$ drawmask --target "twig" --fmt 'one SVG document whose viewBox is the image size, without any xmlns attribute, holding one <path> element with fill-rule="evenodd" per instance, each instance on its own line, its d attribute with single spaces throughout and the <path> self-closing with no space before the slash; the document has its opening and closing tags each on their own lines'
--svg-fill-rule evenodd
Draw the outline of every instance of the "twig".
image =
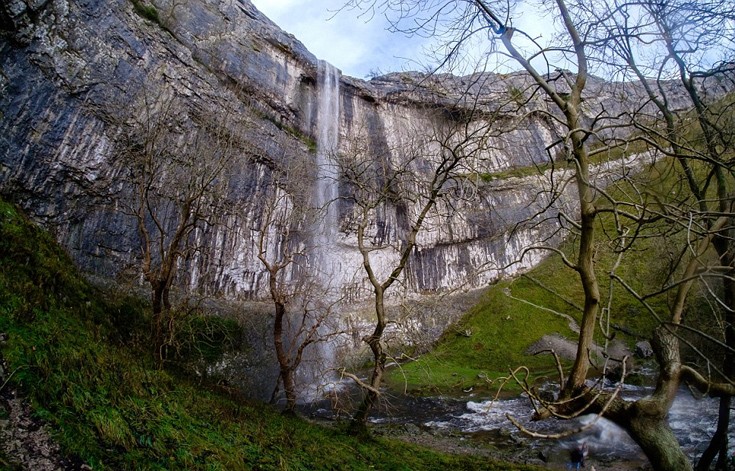
<svg viewBox="0 0 735 471">
<path fill-rule="evenodd" d="M 536 432 L 529 429 L 524 426 L 516 419 L 508 413 L 506 416 L 511 423 L 519 429 L 522 433 L 535 438 L 539 438 L 558 439 L 567 437 L 587 430 L 594 426 L 604 415 L 607 410 L 616 398 L 622 389 L 624 384 L 624 379 L 626 375 L 626 368 L 625 363 L 627 356 L 623 360 L 623 369 L 620 382 L 604 405 L 594 419 L 589 423 L 577 428 L 553 434 L 548 434 Z M 572 418 L 576 417 L 586 410 L 603 394 L 601 390 L 583 407 L 576 413 L 570 416 L 563 416 L 550 411 L 554 416 L 563 418 L 567 417 Z M 539 399 L 530 395 L 533 404 L 533 399 Z"/>
<path fill-rule="evenodd" d="M 347 372 L 344 368 L 340 370 L 340 375 L 351 379 L 357 383 L 360 388 L 366 389 L 376 394 L 376 395 L 380 395 L 380 391 L 368 384 L 361 380 L 361 379 L 354 374 Z"/>
<path fill-rule="evenodd" d="M 546 311 L 563 318 L 569 322 L 568 327 L 574 332 L 578 334 L 580 331 L 579 327 L 575 319 L 567 314 L 554 310 L 545 306 L 539 305 L 525 299 L 519 298 L 512 295 L 509 288 L 503 291 L 505 295 L 511 299 L 518 301 L 544 311 Z"/>
<path fill-rule="evenodd" d="M 564 387 L 565 379 L 563 368 L 561 361 L 558 355 L 554 349 L 546 349 L 535 353 L 534 355 L 538 355 L 544 353 L 549 353 L 553 356 L 555 360 L 555 364 L 559 375 L 559 383 L 560 389 Z"/>
</svg>

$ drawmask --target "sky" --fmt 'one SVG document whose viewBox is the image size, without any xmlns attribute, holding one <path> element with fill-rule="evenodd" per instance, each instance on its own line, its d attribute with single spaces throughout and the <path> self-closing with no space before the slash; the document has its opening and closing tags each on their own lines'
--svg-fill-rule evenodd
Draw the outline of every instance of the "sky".
<svg viewBox="0 0 735 471">
<path fill-rule="evenodd" d="M 340 10 L 347 0 L 251 0 L 257 8 L 285 31 L 292 34 L 320 59 L 326 60 L 346 74 L 358 78 L 365 78 L 375 73 L 384 73 L 411 70 L 424 70 L 429 62 L 429 55 L 425 52 L 433 47 L 429 39 L 418 37 L 408 37 L 403 34 L 388 31 L 389 23 L 381 14 L 361 16 L 358 10 Z M 530 34 L 544 43 L 554 28 L 550 19 L 544 16 L 535 0 L 523 0 L 518 2 L 518 7 L 512 21 L 513 26 Z M 520 69 L 516 63 L 508 65 L 492 64 L 493 72 L 507 72 Z"/>
<path fill-rule="evenodd" d="M 359 12 L 353 11 L 336 12 L 344 4 L 344 0 L 252 0 L 256 7 L 284 30 L 292 34 L 320 59 L 326 60 L 341 70 L 345 74 L 359 78 L 364 78 L 373 72 L 385 73 L 395 71 L 422 69 L 422 48 L 428 41 L 418 37 L 408 38 L 400 34 L 392 34 L 386 30 L 388 24 L 382 16 L 376 16 L 372 19 L 359 17 Z"/>
</svg>

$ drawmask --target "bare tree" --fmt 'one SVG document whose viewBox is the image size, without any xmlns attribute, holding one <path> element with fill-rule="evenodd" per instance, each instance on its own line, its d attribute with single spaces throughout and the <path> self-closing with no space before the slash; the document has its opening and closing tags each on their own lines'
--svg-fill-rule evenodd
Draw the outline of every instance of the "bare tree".
<svg viewBox="0 0 735 471">
<path fill-rule="evenodd" d="M 257 255 L 268 273 L 269 293 L 274 305 L 273 341 L 277 360 L 279 364 L 279 380 L 273 395 L 274 400 L 282 383 L 286 399 L 285 412 L 294 414 L 298 397 L 296 374 L 303 361 L 306 350 L 319 342 L 328 341 L 336 332 L 323 332 L 340 299 L 330 300 L 326 290 L 305 264 L 312 247 L 307 233 L 321 214 L 321 208 L 313 208 L 309 202 L 311 190 L 306 163 L 291 159 L 279 174 L 274 172 L 271 183 L 267 189 L 266 203 L 260 221 Z"/>
<path fill-rule="evenodd" d="M 177 273 L 186 257 L 203 249 L 193 232 L 214 224 L 218 206 L 225 195 L 229 166 L 236 154 L 235 137 L 226 117 L 205 111 L 199 115 L 187 109 L 170 89 L 164 88 L 165 94 L 154 99 L 144 94 L 120 122 L 120 132 L 117 143 L 123 181 L 132 187 L 132 195 L 119 195 L 119 206 L 136 221 L 140 252 L 140 271 L 151 289 L 154 357 L 157 364 L 162 367 L 167 357 L 167 351 L 175 335 L 176 313 L 172 306 L 171 292 Z"/>
<path fill-rule="evenodd" d="M 717 11 L 705 2 L 636 3 L 626 12 L 617 2 L 601 15 L 586 4 L 560 0 L 548 5 L 559 25 L 559 32 L 547 47 L 510 24 L 511 9 L 479 0 L 424 2 L 409 0 L 394 2 L 355 0 L 346 6 L 393 12 L 394 28 L 403 32 L 443 35 L 447 46 L 442 64 L 449 67 L 461 61 L 463 49 L 489 37 L 488 53 L 496 54 L 501 43 L 506 54 L 526 71 L 555 108 L 551 116 L 562 127 L 561 152 L 573 166 L 579 214 L 563 218 L 577 238 L 574 260 L 552 247 L 536 247 L 556 251 L 568 267 L 578 274 L 584 297 L 576 357 L 567 376 L 560 367 L 559 400 L 548 402 L 527 388 L 538 407 L 537 416 L 577 417 L 581 412 L 602 414 L 624 428 L 642 448 L 656 470 L 692 469 L 665 419 L 681 384 L 688 383 L 707 393 L 731 396 L 735 390 L 732 375 L 718 369 L 718 375 L 703 374 L 682 361 L 679 344 L 685 329 L 684 315 L 693 284 L 705 274 L 724 273 L 723 280 L 732 280 L 731 235 L 732 226 L 731 163 L 726 156 L 731 154 L 699 97 L 696 76 L 681 60 L 682 53 L 704 44 L 702 32 L 715 25 L 716 14 L 702 14 L 703 10 Z M 650 396 L 636 401 L 623 401 L 619 387 L 611 391 L 590 387 L 586 382 L 590 372 L 592 346 L 602 306 L 600 283 L 597 277 L 595 253 L 599 217 L 610 212 L 616 219 L 618 249 L 622 256 L 646 225 L 664 220 L 687 231 L 678 272 L 662 292 L 673 293 L 669 313 L 659 313 L 646 301 L 659 293 L 640 294 L 613 271 L 612 277 L 661 321 L 652 339 L 660 369 L 656 388 Z M 694 109 L 704 141 L 697 145 L 682 142 L 681 115 L 672 115 L 664 129 L 638 115 L 616 115 L 604 108 L 591 119 L 586 115 L 585 93 L 593 64 L 603 64 L 611 56 L 594 56 L 611 35 L 594 35 L 611 17 L 626 25 L 642 18 L 640 25 L 652 26 L 653 31 L 615 32 L 612 37 L 625 46 L 626 41 L 638 41 L 639 46 L 650 45 L 650 34 L 656 34 L 666 60 L 677 70 Z M 591 173 L 592 155 L 630 142 L 634 123 L 645 136 L 639 138 L 668 155 L 675 154 L 690 181 L 696 173 L 693 162 L 705 161 L 712 165 L 707 178 L 689 187 L 701 209 L 682 212 L 667 202 L 654 204 L 647 197 L 633 203 L 618 199 L 594 183 Z M 691 21 L 685 12 L 690 7 L 698 19 L 711 18 L 707 26 Z M 717 268 L 705 260 L 710 247 L 717 251 Z M 713 207 L 700 205 L 710 196 L 710 182 L 716 187 Z M 663 100 L 667 108 L 671 102 L 649 89 L 648 98 Z M 551 69 L 555 59 L 563 68 L 573 67 L 574 73 Z M 621 139 L 613 130 L 623 127 L 629 135 Z M 718 341 L 732 359 L 732 345 Z M 724 292 L 730 291 L 731 281 L 724 281 Z M 678 38 L 674 33 L 675 22 L 680 20 Z M 726 299 L 723 303 L 727 312 L 733 312 Z M 706 155 L 694 149 L 705 149 Z M 714 370 L 714 361 L 707 364 Z M 726 330 L 733 325 L 725 322 Z"/>
<path fill-rule="evenodd" d="M 569 96 L 564 100 L 553 99 L 565 115 L 572 139 L 572 150 L 577 168 L 580 205 L 580 225 L 579 260 L 572 265 L 579 274 L 585 293 L 585 309 L 576 360 L 569 376 L 561 391 L 561 400 L 543 411 L 559 416 L 575 415 L 574 410 L 601 413 L 623 427 L 641 445 L 655 469 L 691 469 L 691 464 L 681 451 L 666 422 L 666 416 L 680 385 L 686 381 L 711 394 L 731 395 L 733 390 L 730 377 L 725 373 L 724 382 L 719 382 L 713 377 L 707 379 L 691 368 L 682 364 L 679 349 L 679 327 L 683 321 L 685 306 L 693 281 L 690 277 L 701 268 L 706 250 L 719 239 L 731 239 L 720 235 L 722 231 L 729 232 L 731 225 L 723 215 L 731 213 L 730 204 L 722 193 L 719 199 L 719 217 L 704 216 L 706 221 L 699 231 L 691 231 L 688 238 L 697 242 L 689 245 L 690 258 L 684 258 L 683 277 L 671 285 L 676 292 L 667 321 L 661 318 L 661 325 L 654 334 L 654 346 L 660 368 L 657 386 L 653 394 L 644 400 L 628 402 L 609 394 L 591 395 L 584 382 L 588 372 L 588 356 L 584 352 L 590 348 L 600 304 L 599 286 L 594 275 L 594 260 L 590 251 L 594 237 L 594 219 L 603 212 L 612 211 L 618 218 L 627 219 L 628 223 L 618 225 L 620 235 L 625 233 L 622 226 L 637 226 L 635 230 L 640 231 L 641 225 L 663 217 L 670 218 L 673 224 L 680 224 L 685 214 L 666 208 L 661 211 L 648 209 L 645 205 L 624 203 L 606 195 L 598 202 L 593 201 L 593 195 L 602 191 L 590 186 L 585 142 L 593 133 L 599 136 L 599 131 L 586 126 L 575 118 L 581 105 L 581 98 L 588 70 L 588 54 L 594 43 L 589 32 L 606 16 L 600 15 L 572 15 L 564 2 L 558 1 L 558 9 L 576 55 L 577 74 Z M 674 121 L 672 114 L 659 107 L 663 114 L 668 116 L 667 129 L 668 143 L 680 148 L 682 129 L 680 120 Z M 534 74 L 534 68 L 513 46 L 508 35 L 504 34 L 501 38 L 506 48 L 536 79 L 543 88 L 545 79 L 539 74 Z M 683 158 L 679 153 L 678 158 L 691 184 L 693 177 L 690 156 Z M 640 129 L 644 126 L 650 141 L 655 141 L 658 133 L 643 120 L 634 120 Z M 696 110 L 696 89 L 691 82 L 685 86 Z M 692 193 L 702 195 L 704 189 L 691 186 Z M 618 277 L 618 281 L 629 290 L 631 286 Z M 675 51 L 667 46 L 668 53 L 675 57 Z M 585 17 L 586 23 L 571 19 Z M 646 88 L 646 77 L 640 76 L 642 82 Z M 645 296 L 634 294 L 642 302 Z M 548 95 L 553 96 L 550 89 L 545 89 Z M 632 40 L 628 34 L 623 40 Z M 665 97 L 659 104 L 669 101 Z M 575 132 L 581 139 L 574 139 Z M 655 95 L 648 94 L 656 102 Z"/>
<path fill-rule="evenodd" d="M 430 118 L 425 129 L 403 129 L 405 141 L 392 148 L 375 148 L 360 139 L 351 140 L 349 149 L 338 157 L 341 177 L 347 188 L 348 202 L 352 209 L 351 227 L 355 232 L 363 267 L 374 296 L 375 325 L 371 334 L 362 338 L 372 352 L 372 371 L 368 383 L 343 370 L 343 374 L 355 380 L 364 392 L 363 399 L 353 417 L 352 426 L 354 432 L 365 433 L 368 415 L 378 400 L 387 359 L 383 336 L 390 321 L 386 308 L 386 298 L 389 290 L 403 279 L 403 274 L 417 245 L 419 234 L 437 213 L 439 203 L 445 195 L 458 189 L 457 182 L 472 171 L 472 166 L 483 152 L 487 151 L 489 124 L 493 119 L 481 120 L 477 119 L 481 112 L 471 104 L 466 108 L 458 107 L 452 110 L 450 106 L 437 106 L 435 115 Z M 395 208 L 397 226 L 394 231 L 379 224 L 377 215 L 390 209 Z"/>
<path fill-rule="evenodd" d="M 604 19 L 597 31 L 597 51 L 601 61 L 618 72 L 631 74 L 640 81 L 659 116 L 635 116 L 634 121 L 649 143 L 674 158 L 680 167 L 688 189 L 689 201 L 679 201 L 676 209 L 670 212 L 678 217 L 686 217 L 707 230 L 696 238 L 708 237 L 720 217 L 733 212 L 734 195 L 732 191 L 732 155 L 734 144 L 732 99 L 722 97 L 722 92 L 735 86 L 735 67 L 729 61 L 735 52 L 732 23 L 735 16 L 735 8 L 731 4 L 716 2 L 645 2 L 616 2 L 615 6 L 598 4 L 593 16 Z M 722 295 L 714 294 L 715 304 L 724 308 L 723 327 L 719 333 L 727 347 L 721 368 L 725 379 L 732 380 L 735 375 L 735 307 L 734 262 L 732 230 L 735 221 L 731 218 L 711 237 L 711 245 L 717 253 L 717 259 L 700 267 L 701 272 L 709 265 L 718 266 Z M 717 470 L 726 468 L 731 397 L 723 394 L 720 402 L 718 428 L 697 466 L 706 471 L 718 454 Z M 684 111 L 675 103 L 684 99 L 687 106 Z M 684 97 L 675 96 L 683 88 Z M 707 287 L 712 283 L 700 278 Z"/>
</svg>

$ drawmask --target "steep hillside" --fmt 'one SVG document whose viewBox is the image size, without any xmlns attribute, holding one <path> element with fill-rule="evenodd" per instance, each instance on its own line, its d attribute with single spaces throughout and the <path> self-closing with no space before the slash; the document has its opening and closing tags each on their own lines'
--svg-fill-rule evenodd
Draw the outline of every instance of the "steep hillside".
<svg viewBox="0 0 735 471">
<path fill-rule="evenodd" d="M 533 469 L 529 467 L 492 463 L 485 459 L 444 455 L 403 443 L 380 439 L 363 441 L 343 435 L 338 429 L 321 427 L 296 418 L 285 417 L 268 407 L 243 401 L 238 395 L 212 385 L 195 383 L 186 373 L 155 370 L 149 361 L 147 322 L 142 314 L 138 300 L 112 297 L 91 287 L 79 277 L 65 252 L 55 245 L 50 236 L 35 227 L 10 204 L 0 201 L 0 332 L 3 340 L 0 344 L 0 469 L 37 469 L 44 462 L 52 469 L 79 469 L 83 462 L 95 469 L 405 469 Z M 31 450 L 19 440 L 25 431 L 15 429 L 19 399 L 32 404 L 32 416 L 25 417 L 25 427 L 42 428 L 60 445 L 60 450 Z"/>
</svg>

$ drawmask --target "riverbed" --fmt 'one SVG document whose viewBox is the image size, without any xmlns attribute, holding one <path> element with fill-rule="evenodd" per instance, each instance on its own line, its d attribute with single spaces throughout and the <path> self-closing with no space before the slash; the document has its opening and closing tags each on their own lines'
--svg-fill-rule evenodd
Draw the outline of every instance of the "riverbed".
<svg viewBox="0 0 735 471">
<path fill-rule="evenodd" d="M 621 470 L 648 469 L 647 461 L 641 450 L 622 429 L 606 419 L 598 419 L 593 415 L 582 416 L 574 420 L 551 419 L 535 422 L 530 421 L 533 411 L 530 400 L 523 395 L 494 400 L 483 394 L 468 393 L 460 397 L 419 397 L 386 393 L 380 408 L 371 416 L 372 429 L 377 433 L 453 452 L 481 454 L 498 459 L 538 465 L 551 469 L 566 469 L 570 450 L 583 443 L 589 447 L 588 470 L 593 464 L 596 470 Z M 698 459 L 715 430 L 717 421 L 718 400 L 710 397 L 695 397 L 689 390 L 681 389 L 670 411 L 669 423 L 686 454 L 693 460 Z M 590 425 L 585 431 L 562 439 L 541 439 L 528 437 L 511 424 L 506 415 L 511 415 L 526 427 L 537 432 L 551 434 Z M 625 386 L 624 397 L 633 401 L 650 393 L 651 387 Z M 327 419 L 334 413 L 322 403 L 322 407 L 314 404 L 310 414 Z M 731 426 L 731 433 L 735 433 L 735 427 Z"/>
</svg>

